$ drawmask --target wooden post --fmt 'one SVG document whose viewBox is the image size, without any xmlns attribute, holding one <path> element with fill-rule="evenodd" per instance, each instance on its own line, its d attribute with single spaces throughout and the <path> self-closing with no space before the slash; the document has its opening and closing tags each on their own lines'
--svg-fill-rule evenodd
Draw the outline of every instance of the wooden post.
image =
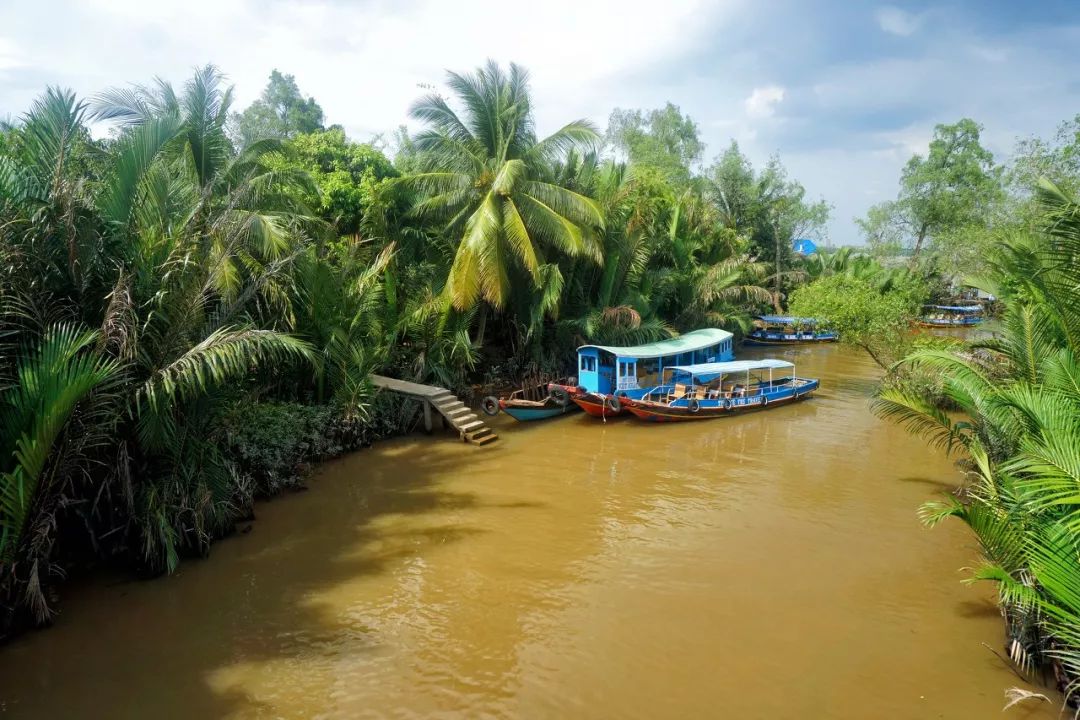
<svg viewBox="0 0 1080 720">
<path fill-rule="evenodd" d="M 432 406 L 430 400 L 424 400 L 423 405 L 424 421 L 425 433 L 431 434 L 433 429 L 432 414 Z"/>
</svg>

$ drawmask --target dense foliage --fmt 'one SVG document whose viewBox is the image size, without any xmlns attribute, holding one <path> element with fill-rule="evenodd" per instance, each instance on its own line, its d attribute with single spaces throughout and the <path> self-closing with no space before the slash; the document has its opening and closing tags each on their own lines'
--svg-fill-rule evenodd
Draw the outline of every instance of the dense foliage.
<svg viewBox="0 0 1080 720">
<path fill-rule="evenodd" d="M 463 390 L 473 383 L 562 368 L 582 340 L 629 342 L 656 339 L 705 324 L 745 329 L 752 314 L 778 302 L 801 274 L 788 250 L 794 234 L 823 227 L 827 206 L 809 203 L 776 159 L 758 173 L 733 145 L 711 169 L 698 168 L 704 149 L 695 123 L 672 105 L 656 111 L 616 111 L 606 135 L 581 120 L 568 123 L 546 138 L 536 133 L 526 70 L 489 64 L 472 73 L 449 73 L 447 97 L 431 91 L 411 108 L 419 131 L 398 134 L 393 162 L 375 145 L 353 142 L 339 126 L 326 127 L 319 103 L 302 95 L 293 77 L 275 71 L 259 100 L 238 113 L 220 72 L 208 65 L 179 89 L 163 81 L 104 92 L 88 101 L 51 88 L 14 124 L 0 128 L 0 623 L 0 636 L 26 621 L 47 622 L 52 612 L 50 587 L 67 567 L 110 558 L 150 574 L 171 571 L 184 556 L 207 553 L 210 543 L 251 513 L 253 498 L 299 483 L 308 464 L 413 425 L 417 408 L 376 398 L 367 378 L 373 370 Z M 94 138 L 91 123 L 108 135 Z"/>
<path fill-rule="evenodd" d="M 392 161 L 374 144 L 354 142 L 340 126 L 325 127 L 322 109 L 277 70 L 259 100 L 238 114 L 216 68 L 202 68 L 180 89 L 165 83 L 106 92 L 88 102 L 50 88 L 14 126 L 0 126 L 0 636 L 28 621 L 47 622 L 53 612 L 50 586 L 72 565 L 113 558 L 147 573 L 167 572 L 251 515 L 253 498 L 299 483 L 308 464 L 412 426 L 417 409 L 373 395 L 368 375 L 376 371 L 464 391 L 472 385 L 567 368 L 571 348 L 585 341 L 637 344 L 709 324 L 743 332 L 754 314 L 768 309 L 821 318 L 890 372 L 875 408 L 964 457 L 972 479 L 959 498 L 927 508 L 928 521 L 957 516 L 977 533 L 988 561 L 976 576 L 998 581 L 1014 659 L 1025 669 L 1048 662 L 1070 691 L 1080 677 L 1080 514 L 1080 361 L 1080 207 L 1071 195 L 1080 187 L 1078 121 L 1066 123 L 1053 141 L 1025 140 L 1007 168 L 995 164 L 972 120 L 938 126 L 927 153 L 906 164 L 896 200 L 873 207 L 861 222 L 871 254 L 845 249 L 795 257 L 791 241 L 823 234 L 830 208 L 789 176 L 777 157 L 756 169 L 733 142 L 707 167 L 697 124 L 677 107 L 613 111 L 605 134 L 583 121 L 571 121 L 544 138 L 536 132 L 526 70 L 489 63 L 472 73 L 449 73 L 447 96 L 431 91 L 411 107 L 418 132 L 399 131 Z M 969 282 L 1004 301 L 1003 320 L 995 336 L 961 347 L 918 339 L 907 331 L 924 301 L 945 299 Z M 90 135 L 91 120 L 109 129 L 103 140 Z M 1032 195 L 1042 175 L 1056 182 Z"/>
<path fill-rule="evenodd" d="M 957 349 L 922 349 L 902 360 L 910 381 L 896 382 L 882 391 L 874 406 L 879 415 L 895 419 L 943 449 L 961 455 L 968 479 L 959 496 L 925 505 L 923 515 L 929 525 L 954 516 L 967 524 L 978 538 L 985 560 L 972 577 L 996 582 L 1007 625 L 1009 654 L 1021 669 L 1029 672 L 1049 664 L 1059 687 L 1072 699 L 1080 684 L 1080 432 L 1080 218 L 1080 202 L 1045 181 L 1040 188 L 1037 214 L 1043 218 L 1042 232 L 1008 238 L 990 254 L 982 280 L 972 280 L 1004 301 L 1004 313 L 992 336 L 966 343 Z M 926 374 L 935 378 L 932 384 L 917 380 Z"/>
</svg>

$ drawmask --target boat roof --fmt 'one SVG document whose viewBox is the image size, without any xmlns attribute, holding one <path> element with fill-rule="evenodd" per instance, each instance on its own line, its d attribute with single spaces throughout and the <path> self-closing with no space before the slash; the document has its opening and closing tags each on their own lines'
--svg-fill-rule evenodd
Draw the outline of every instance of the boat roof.
<svg viewBox="0 0 1080 720">
<path fill-rule="evenodd" d="M 648 358 L 662 357 L 700 350 L 717 344 L 733 337 L 730 332 L 717 328 L 706 328 L 689 332 L 674 338 L 644 345 L 620 347 L 616 346 L 586 345 L 579 347 L 578 351 L 591 348 L 611 353 L 619 357 Z"/>
<path fill-rule="evenodd" d="M 767 359 L 706 363 L 680 366 L 673 366 L 664 369 L 686 372 L 697 377 L 708 376 L 716 376 L 739 372 L 747 372 L 752 370 L 769 369 L 787 369 L 795 367 L 793 363 L 777 359 L 768 358 Z"/>
<path fill-rule="evenodd" d="M 784 324 L 807 323 L 812 324 L 817 322 L 817 320 L 813 318 L 803 318 L 791 316 L 773 315 L 761 315 L 756 317 L 758 319 L 768 323 L 780 323 Z"/>
<path fill-rule="evenodd" d="M 966 312 L 977 312 L 982 310 L 982 307 L 978 305 L 972 306 L 960 306 L 938 305 L 924 305 L 924 307 L 933 309 Z"/>
</svg>

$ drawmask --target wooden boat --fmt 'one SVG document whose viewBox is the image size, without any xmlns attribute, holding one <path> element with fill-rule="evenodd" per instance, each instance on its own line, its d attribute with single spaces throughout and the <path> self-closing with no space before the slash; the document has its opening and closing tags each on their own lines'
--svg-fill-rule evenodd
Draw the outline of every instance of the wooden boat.
<svg viewBox="0 0 1080 720">
<path fill-rule="evenodd" d="M 744 339 L 744 345 L 786 345 L 811 343 L 834 342 L 838 337 L 836 333 L 823 327 L 817 319 L 774 315 L 764 315 L 756 317 L 754 322 L 755 328 Z"/>
<path fill-rule="evenodd" d="M 629 401 L 640 397 L 659 382 L 665 367 L 676 365 L 729 360 L 733 358 L 733 337 L 731 333 L 718 328 L 705 328 L 686 333 L 678 337 L 645 345 L 620 347 L 616 346 L 585 345 L 578 348 L 578 368 L 577 385 L 552 384 L 551 393 L 565 393 L 573 403 L 592 416 L 606 418 L 627 414 L 625 406 Z"/>
<path fill-rule="evenodd" d="M 755 360 L 709 363 L 669 367 L 670 380 L 651 389 L 640 398 L 627 402 L 627 409 L 638 418 L 653 422 L 668 422 L 698 420 L 728 416 L 745 412 L 772 408 L 806 398 L 819 388 L 819 380 L 794 376 L 794 363 L 776 359 Z M 777 378 L 776 372 L 791 371 Z"/>
<path fill-rule="evenodd" d="M 508 396 L 501 398 L 490 396 L 483 399 L 481 409 L 487 414 L 493 416 L 502 411 L 519 421 L 530 421 L 546 419 L 576 412 L 580 409 L 571 401 L 568 393 L 564 391 L 552 390 L 552 386 L 559 388 L 568 387 L 576 387 L 576 379 L 571 378 L 553 383 L 534 383 L 515 391 Z"/>
<path fill-rule="evenodd" d="M 980 305 L 966 306 L 924 305 L 924 314 L 920 319 L 918 325 L 925 327 L 970 327 L 982 323 L 984 319 L 982 315 L 983 309 Z"/>
</svg>

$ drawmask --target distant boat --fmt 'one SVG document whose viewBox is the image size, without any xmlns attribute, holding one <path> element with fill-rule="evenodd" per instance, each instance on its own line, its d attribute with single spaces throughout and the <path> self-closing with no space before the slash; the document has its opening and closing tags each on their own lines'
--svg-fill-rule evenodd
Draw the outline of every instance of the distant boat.
<svg viewBox="0 0 1080 720">
<path fill-rule="evenodd" d="M 782 345 L 827 342 L 835 342 L 838 338 L 837 333 L 822 327 L 820 321 L 812 318 L 802 318 L 790 316 L 770 315 L 763 315 L 755 318 L 755 329 L 744 338 L 744 343 L 750 345 Z"/>
<path fill-rule="evenodd" d="M 819 380 L 795 377 L 793 363 L 776 359 L 708 363 L 669 367 L 670 378 L 627 404 L 627 409 L 638 418 L 653 422 L 668 422 L 698 420 L 727 416 L 748 411 L 772 408 L 805 398 L 819 388 Z M 791 372 L 776 378 L 778 372 Z"/>
<path fill-rule="evenodd" d="M 638 398 L 659 382 L 665 368 L 670 366 L 730 360 L 734 357 L 732 348 L 733 338 L 731 333 L 718 328 L 705 328 L 686 333 L 678 337 L 644 345 L 620 347 L 616 346 L 585 345 L 578 348 L 578 376 L 576 385 L 552 383 L 549 390 L 554 396 L 563 393 L 574 403 L 592 416 L 606 418 L 624 414 L 626 402 Z"/>
<path fill-rule="evenodd" d="M 484 398 L 480 408 L 487 414 L 493 416 L 502 411 L 519 421 L 535 421 L 578 412 L 580 408 L 571 401 L 568 393 L 562 388 L 576 384 L 576 379 L 572 378 L 552 383 L 536 383 L 520 389 L 503 398 L 491 396 Z"/>
<path fill-rule="evenodd" d="M 981 305 L 965 306 L 933 305 L 924 305 L 924 313 L 918 324 L 924 327 L 969 327 L 983 323 L 983 309 Z"/>
</svg>

